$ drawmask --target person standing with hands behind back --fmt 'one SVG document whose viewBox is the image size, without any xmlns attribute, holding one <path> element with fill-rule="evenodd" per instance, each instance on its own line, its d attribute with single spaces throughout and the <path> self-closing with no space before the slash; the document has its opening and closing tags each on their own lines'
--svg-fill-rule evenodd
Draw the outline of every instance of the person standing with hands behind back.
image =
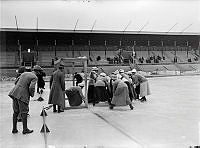
<svg viewBox="0 0 200 148">
<path fill-rule="evenodd" d="M 53 112 L 57 112 L 57 111 L 59 112 L 57 113 L 64 112 L 62 109 L 64 108 L 65 102 L 65 77 L 64 68 L 64 64 L 62 60 L 60 60 L 59 65 L 57 70 L 55 71 L 54 72 L 50 80 L 50 92 L 48 104 L 53 104 Z M 57 109 L 56 111 L 56 106 L 58 106 L 58 110 Z"/>
<path fill-rule="evenodd" d="M 25 72 L 20 75 L 16 80 L 14 88 L 9 92 L 8 96 L 12 98 L 13 102 L 13 112 L 14 110 L 13 117 L 13 127 L 12 132 L 13 134 L 18 133 L 17 126 L 17 118 L 19 114 L 21 114 L 23 126 L 23 134 L 28 134 L 33 132 L 33 130 L 28 129 L 27 124 L 27 115 L 29 111 L 29 105 L 30 97 L 33 97 L 35 92 L 35 85 L 37 81 L 37 77 L 36 75 L 38 71 L 38 69 L 34 67 L 32 72 Z"/>
</svg>

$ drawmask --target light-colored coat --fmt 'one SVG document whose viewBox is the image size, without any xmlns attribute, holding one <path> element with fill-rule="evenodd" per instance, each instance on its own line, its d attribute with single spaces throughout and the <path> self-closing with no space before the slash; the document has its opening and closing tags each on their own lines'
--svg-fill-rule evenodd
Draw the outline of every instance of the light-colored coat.
<svg viewBox="0 0 200 148">
<path fill-rule="evenodd" d="M 63 71 L 62 73 L 59 69 L 57 70 L 53 73 L 53 75 L 50 80 L 50 84 L 51 84 L 50 88 L 50 92 L 48 104 L 59 105 L 57 106 L 64 107 L 65 103 L 65 93 L 64 95 L 65 89 L 65 75 Z"/>
<path fill-rule="evenodd" d="M 119 79 L 117 80 L 113 83 L 113 96 L 112 101 L 111 103 L 117 106 L 125 106 L 131 104 L 131 99 L 130 101 L 128 87 L 122 80 Z"/>
<path fill-rule="evenodd" d="M 17 79 L 15 83 L 15 84 L 14 88 L 10 91 L 8 95 L 12 98 L 15 98 L 21 100 L 21 101 L 26 103 L 28 104 L 30 100 L 30 96 L 33 97 L 35 92 L 35 85 L 37 81 L 38 78 L 37 77 L 33 72 L 25 72 L 21 74 Z"/>
</svg>

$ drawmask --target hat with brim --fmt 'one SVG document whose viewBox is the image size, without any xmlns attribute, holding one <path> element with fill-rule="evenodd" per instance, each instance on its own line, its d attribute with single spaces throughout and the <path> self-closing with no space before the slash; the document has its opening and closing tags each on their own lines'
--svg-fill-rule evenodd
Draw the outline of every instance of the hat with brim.
<svg viewBox="0 0 200 148">
<path fill-rule="evenodd" d="M 120 68 L 119 73 L 124 73 L 125 72 L 122 68 L 121 70 Z"/>
<path fill-rule="evenodd" d="M 92 71 L 98 71 L 98 68 L 96 67 L 92 67 Z"/>
<path fill-rule="evenodd" d="M 84 84 L 83 83 L 79 83 L 78 86 L 80 87 L 84 87 Z"/>
<path fill-rule="evenodd" d="M 100 73 L 100 76 L 105 77 L 106 77 L 106 74 L 104 73 Z"/>
<path fill-rule="evenodd" d="M 42 71 L 43 70 L 39 65 L 35 65 L 33 68 L 34 71 Z"/>
<path fill-rule="evenodd" d="M 137 72 L 136 69 L 132 69 L 131 71 L 132 73 L 136 73 Z"/>
</svg>

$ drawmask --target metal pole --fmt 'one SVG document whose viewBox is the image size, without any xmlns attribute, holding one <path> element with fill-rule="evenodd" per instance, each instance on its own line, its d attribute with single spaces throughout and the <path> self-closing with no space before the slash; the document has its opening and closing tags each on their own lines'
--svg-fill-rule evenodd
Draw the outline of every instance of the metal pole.
<svg viewBox="0 0 200 148">
<path fill-rule="evenodd" d="M 47 134 L 46 127 L 45 118 L 44 105 L 42 110 L 43 114 L 43 118 L 44 132 L 44 138 L 45 144 L 45 148 L 48 148 L 47 141 Z"/>
<path fill-rule="evenodd" d="M 54 43 L 55 47 L 54 50 L 55 58 L 57 56 L 56 53 L 56 43 L 57 45 L 56 41 L 56 39 Z"/>
<path fill-rule="evenodd" d="M 84 70 L 85 84 L 85 105 L 88 109 L 89 106 L 88 105 L 87 90 L 87 58 L 84 62 Z"/>
</svg>

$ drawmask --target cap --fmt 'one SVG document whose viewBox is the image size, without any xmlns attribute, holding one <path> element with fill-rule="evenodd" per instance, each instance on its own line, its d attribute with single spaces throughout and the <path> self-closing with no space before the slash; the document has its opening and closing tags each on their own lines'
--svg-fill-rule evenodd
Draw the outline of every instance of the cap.
<svg viewBox="0 0 200 148">
<path fill-rule="evenodd" d="M 98 71 L 98 68 L 96 67 L 92 67 L 92 71 Z"/>
<path fill-rule="evenodd" d="M 125 72 L 122 68 L 121 70 L 120 68 L 119 73 L 124 73 Z"/>
<path fill-rule="evenodd" d="M 26 67 L 24 66 L 20 66 L 18 70 L 17 71 L 18 73 L 22 73 L 26 71 Z"/>
<path fill-rule="evenodd" d="M 79 83 L 78 86 L 80 87 L 84 87 L 84 84 L 83 83 Z"/>
<path fill-rule="evenodd" d="M 64 63 L 61 59 L 60 64 L 59 66 L 61 67 L 64 67 Z"/>
<path fill-rule="evenodd" d="M 136 69 L 132 69 L 131 71 L 132 73 L 136 73 L 137 72 Z"/>
<path fill-rule="evenodd" d="M 54 65 L 56 65 L 60 64 L 61 60 L 62 59 L 57 59 L 59 60 L 54 61 Z"/>
<path fill-rule="evenodd" d="M 35 70 L 39 71 L 42 71 L 43 70 L 39 65 L 35 65 L 33 68 L 34 72 Z"/>
</svg>

